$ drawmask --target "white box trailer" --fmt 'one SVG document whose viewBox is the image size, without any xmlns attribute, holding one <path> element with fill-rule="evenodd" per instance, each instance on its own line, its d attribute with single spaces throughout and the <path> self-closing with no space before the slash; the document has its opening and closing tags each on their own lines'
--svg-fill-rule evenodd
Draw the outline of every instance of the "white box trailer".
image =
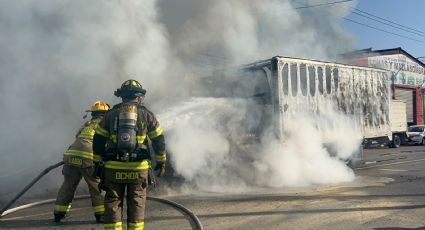
<svg viewBox="0 0 425 230">
<path fill-rule="evenodd" d="M 225 97 L 240 97 L 253 98 L 260 103 L 264 104 L 265 112 L 269 117 L 265 120 L 273 123 L 277 137 L 282 137 L 284 124 L 291 121 L 287 119 L 291 113 L 295 113 L 301 108 L 308 108 L 315 112 L 320 112 L 320 100 L 327 99 L 333 101 L 337 108 L 355 119 L 360 129 L 364 139 L 364 146 L 370 147 L 381 146 L 393 146 L 398 147 L 400 143 L 392 143 L 392 139 L 400 141 L 400 137 L 406 133 L 405 105 L 400 102 L 394 102 L 390 104 L 390 93 L 388 71 L 380 69 L 347 65 L 329 62 L 277 56 L 270 59 L 260 61 L 241 67 L 214 72 L 213 77 L 204 78 L 209 90 L 213 89 L 212 96 Z"/>
</svg>

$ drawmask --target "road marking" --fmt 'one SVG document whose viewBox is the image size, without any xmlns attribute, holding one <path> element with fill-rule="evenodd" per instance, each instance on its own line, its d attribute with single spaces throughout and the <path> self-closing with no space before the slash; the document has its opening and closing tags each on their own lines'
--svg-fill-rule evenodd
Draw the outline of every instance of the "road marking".
<svg viewBox="0 0 425 230">
<path fill-rule="evenodd" d="M 394 172 L 403 171 L 407 171 L 409 170 L 397 169 L 379 169 L 377 170 L 386 171 L 396 171 Z"/>
<path fill-rule="evenodd" d="M 425 157 L 424 159 L 413 160 L 409 161 L 405 161 L 392 163 L 377 165 L 370 166 L 357 168 L 358 169 L 366 169 L 379 167 L 393 165 L 403 164 L 407 163 L 418 162 L 425 161 Z"/>
</svg>

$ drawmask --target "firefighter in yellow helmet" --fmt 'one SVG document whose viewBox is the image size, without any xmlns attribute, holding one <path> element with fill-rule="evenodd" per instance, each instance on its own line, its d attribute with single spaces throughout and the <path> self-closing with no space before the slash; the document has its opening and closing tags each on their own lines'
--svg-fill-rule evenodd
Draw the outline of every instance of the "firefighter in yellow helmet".
<svg viewBox="0 0 425 230">
<path fill-rule="evenodd" d="M 97 128 L 95 133 L 93 147 L 95 154 L 99 154 L 102 158 L 104 162 L 104 167 L 101 185 L 106 190 L 105 199 L 105 210 L 104 229 L 122 230 L 122 211 L 124 198 L 126 198 L 127 204 L 127 229 L 132 230 L 143 230 L 144 226 L 144 215 L 146 196 L 146 191 L 148 183 L 147 179 L 151 161 L 149 149 L 148 138 L 151 140 L 152 146 L 155 153 L 156 166 L 153 170 L 159 170 L 158 176 L 163 176 L 165 172 L 166 153 L 165 148 L 165 142 L 163 132 L 154 114 L 145 107 L 142 104 L 146 91 L 138 81 L 134 80 L 127 80 L 115 91 L 115 95 L 122 98 L 122 102 L 116 105 L 106 113 L 104 119 Z"/>
<path fill-rule="evenodd" d="M 103 197 L 98 187 L 99 180 L 94 177 L 95 163 L 100 161 L 101 159 L 93 155 L 93 138 L 96 128 L 106 112 L 109 108 L 108 104 L 102 101 L 96 101 L 87 112 L 91 112 L 91 120 L 86 122 L 78 131 L 74 142 L 65 152 L 63 157 L 64 163 L 62 173 L 64 177 L 64 181 L 59 190 L 55 204 L 54 211 L 54 221 L 58 223 L 67 213 L 70 210 L 75 191 L 81 179 L 84 178 L 88 186 L 91 197 L 92 205 L 97 223 L 103 223 L 104 210 Z"/>
</svg>

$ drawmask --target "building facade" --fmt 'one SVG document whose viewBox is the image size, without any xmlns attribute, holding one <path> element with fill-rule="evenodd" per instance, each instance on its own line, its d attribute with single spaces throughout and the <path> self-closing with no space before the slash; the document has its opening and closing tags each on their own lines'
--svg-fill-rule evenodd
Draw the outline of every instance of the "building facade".
<svg viewBox="0 0 425 230">
<path fill-rule="evenodd" d="M 425 64 L 399 47 L 398 48 L 379 50 L 365 49 L 339 55 L 339 62 L 347 64 L 370 67 L 383 69 L 389 71 L 388 79 L 391 84 L 391 98 L 397 100 L 402 100 L 406 102 L 406 117 L 409 125 L 420 125 L 424 124 L 424 102 L 425 74 Z"/>
</svg>

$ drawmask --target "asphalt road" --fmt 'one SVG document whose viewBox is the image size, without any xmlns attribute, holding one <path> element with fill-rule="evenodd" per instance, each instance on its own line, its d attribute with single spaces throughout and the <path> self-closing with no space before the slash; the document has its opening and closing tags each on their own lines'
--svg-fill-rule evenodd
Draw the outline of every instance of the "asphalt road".
<svg viewBox="0 0 425 230">
<path fill-rule="evenodd" d="M 206 229 L 339 229 L 425 229 L 425 146 L 408 146 L 395 149 L 385 149 L 365 150 L 365 163 L 355 170 L 357 176 L 354 182 L 287 190 L 268 190 L 264 192 L 245 194 L 213 194 L 169 196 L 165 198 L 175 201 L 192 210 L 200 219 Z M 14 213 L 3 218 L 0 222 L 0 229 L 102 229 L 102 225 L 95 225 L 88 199 L 74 202 L 72 211 L 67 219 L 60 225 L 53 225 L 52 220 L 52 205 L 45 205 Z M 147 204 L 145 229 L 191 229 L 190 225 L 182 214 L 168 206 L 151 201 Z"/>
</svg>

